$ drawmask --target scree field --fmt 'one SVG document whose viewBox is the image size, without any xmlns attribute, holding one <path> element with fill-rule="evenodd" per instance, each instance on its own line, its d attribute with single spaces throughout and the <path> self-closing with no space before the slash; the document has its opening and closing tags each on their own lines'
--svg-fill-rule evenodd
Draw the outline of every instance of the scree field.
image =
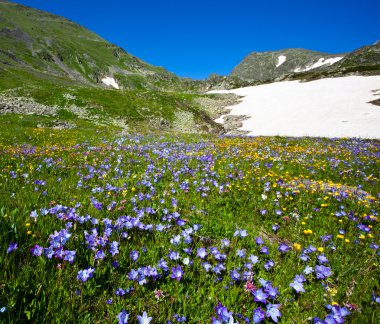
<svg viewBox="0 0 380 324">
<path fill-rule="evenodd" d="M 355 139 L 326 139 L 263 137 L 250 138 L 205 136 L 111 136 L 106 128 L 86 133 L 31 128 L 29 135 L 2 136 L 0 147 L 0 323 L 70 323 L 178 323 L 257 323 L 261 322 L 302 323 L 380 323 L 379 254 L 379 142 Z"/>
</svg>

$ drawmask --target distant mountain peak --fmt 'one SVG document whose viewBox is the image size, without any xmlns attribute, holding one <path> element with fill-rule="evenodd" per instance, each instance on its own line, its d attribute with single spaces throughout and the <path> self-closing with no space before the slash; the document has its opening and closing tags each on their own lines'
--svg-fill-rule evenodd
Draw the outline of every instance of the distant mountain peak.
<svg viewBox="0 0 380 324">
<path fill-rule="evenodd" d="M 296 48 L 291 48 L 289 49 L 261 52 L 252 52 L 238 65 L 234 69 L 231 73 L 232 76 L 236 76 L 248 81 L 263 81 L 276 79 L 292 73 L 307 71 L 329 65 L 333 64 L 343 58 L 344 55 L 331 54 Z"/>
</svg>

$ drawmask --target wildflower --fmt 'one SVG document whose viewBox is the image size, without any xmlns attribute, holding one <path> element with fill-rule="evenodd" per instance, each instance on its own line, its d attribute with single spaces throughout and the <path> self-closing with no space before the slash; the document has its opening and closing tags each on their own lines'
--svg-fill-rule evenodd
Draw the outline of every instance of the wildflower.
<svg viewBox="0 0 380 324">
<path fill-rule="evenodd" d="M 221 247 L 224 248 L 229 247 L 230 243 L 230 241 L 228 239 L 224 238 L 225 239 L 221 239 Z"/>
<path fill-rule="evenodd" d="M 283 243 L 278 247 L 278 251 L 282 253 L 286 253 L 287 252 L 291 249 L 287 244 Z"/>
<path fill-rule="evenodd" d="M 260 288 L 261 289 L 258 289 L 252 293 L 254 297 L 254 301 L 257 302 L 262 302 L 260 303 L 266 304 L 267 302 L 266 298 L 267 299 L 269 295 L 266 293 Z"/>
<path fill-rule="evenodd" d="M 18 249 L 18 244 L 16 243 L 11 242 L 9 245 L 8 250 L 7 248 L 7 252 L 8 254 L 13 251 L 17 249 Z"/>
<path fill-rule="evenodd" d="M 322 253 L 323 251 L 324 253 L 324 248 L 322 247 L 318 247 L 318 249 L 317 250 Z"/>
<path fill-rule="evenodd" d="M 177 279 L 175 280 L 180 281 L 184 273 L 180 265 L 176 265 L 178 266 L 172 268 L 172 273 L 171 278 L 173 279 Z"/>
<path fill-rule="evenodd" d="M 257 245 L 261 245 L 265 243 L 264 242 L 262 238 L 263 237 L 258 237 L 254 239 L 256 240 L 255 241 Z"/>
<path fill-rule="evenodd" d="M 260 253 L 263 254 L 268 255 L 269 254 L 269 250 L 267 246 L 263 246 L 262 248 L 261 246 Z"/>
<path fill-rule="evenodd" d="M 295 280 L 291 283 L 290 282 L 290 287 L 292 287 L 297 293 L 304 292 L 305 292 L 303 285 L 303 283 Z"/>
<path fill-rule="evenodd" d="M 128 323 L 128 319 L 130 315 L 123 309 L 117 316 L 118 322 L 118 324 L 126 324 Z"/>
<path fill-rule="evenodd" d="M 134 250 L 130 252 L 130 256 L 132 260 L 132 261 L 136 261 L 139 257 L 139 255 L 138 251 Z"/>
<path fill-rule="evenodd" d="M 278 321 L 278 317 L 280 317 L 282 316 L 280 310 L 279 312 L 279 308 L 280 304 L 269 304 L 265 307 L 267 308 L 267 312 L 266 313 L 267 317 L 270 317 L 276 324 Z"/>
<path fill-rule="evenodd" d="M 159 300 L 161 297 L 164 297 L 163 291 L 159 289 L 155 289 L 154 292 L 155 298 Z"/>
<path fill-rule="evenodd" d="M 275 263 L 274 262 L 273 260 L 268 260 L 264 265 L 264 269 L 265 267 L 266 271 L 268 271 L 272 268 L 273 268 Z"/>
<path fill-rule="evenodd" d="M 90 267 L 90 268 L 82 270 L 79 270 L 77 275 L 77 279 L 83 281 L 81 282 L 85 282 L 89 279 L 93 277 L 93 272 L 94 274 L 95 269 Z"/>
<path fill-rule="evenodd" d="M 299 250 L 301 250 L 301 245 L 297 243 L 294 243 L 293 245 L 294 249 Z"/>
<path fill-rule="evenodd" d="M 43 252 L 43 247 L 40 247 L 40 246 L 36 244 L 33 248 L 30 249 L 32 250 L 30 250 L 33 256 L 41 256 Z"/>
<path fill-rule="evenodd" d="M 265 320 L 265 311 L 263 310 L 260 307 L 256 308 L 253 312 L 253 322 L 255 323 L 259 323 Z"/>
<path fill-rule="evenodd" d="M 313 269 L 311 266 L 307 265 L 303 271 L 304 274 L 307 275 L 315 271 Z"/>
<path fill-rule="evenodd" d="M 139 324 L 149 324 L 151 322 L 152 318 L 153 317 L 148 317 L 147 313 L 145 312 L 147 311 L 144 311 L 142 316 L 138 315 L 137 318 L 139 322 Z"/>
<path fill-rule="evenodd" d="M 72 251 L 64 251 L 64 260 L 69 261 L 71 263 L 73 263 L 76 253 L 76 251 L 74 250 Z"/>
<path fill-rule="evenodd" d="M 119 253 L 118 247 L 119 243 L 116 241 L 114 241 L 110 243 L 110 247 L 109 252 L 110 252 L 112 256 L 114 256 Z"/>
<path fill-rule="evenodd" d="M 251 255 L 248 257 L 249 261 L 253 264 L 255 264 L 259 262 L 259 258 L 256 256 L 252 254 L 253 255 Z"/>
<path fill-rule="evenodd" d="M 232 280 L 237 281 L 239 281 L 241 276 L 240 273 L 235 270 L 231 270 L 230 272 L 230 276 Z"/>
<path fill-rule="evenodd" d="M 236 253 L 237 256 L 241 258 L 244 258 L 246 255 L 246 250 L 244 249 L 238 249 Z"/>
<path fill-rule="evenodd" d="M 324 264 L 330 261 L 326 258 L 326 256 L 322 254 L 323 255 L 319 255 L 317 258 L 319 264 Z"/>
<path fill-rule="evenodd" d="M 315 268 L 315 272 L 317 279 L 324 279 L 332 275 L 331 269 L 322 265 L 317 265 Z"/>
<path fill-rule="evenodd" d="M 200 248 L 197 250 L 197 254 L 196 254 L 199 258 L 204 259 L 207 255 L 206 249 L 204 248 Z"/>
</svg>

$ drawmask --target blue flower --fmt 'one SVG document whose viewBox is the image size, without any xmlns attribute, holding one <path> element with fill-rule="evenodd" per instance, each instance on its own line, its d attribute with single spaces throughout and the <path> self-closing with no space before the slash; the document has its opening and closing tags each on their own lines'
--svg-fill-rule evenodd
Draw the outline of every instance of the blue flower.
<svg viewBox="0 0 380 324">
<path fill-rule="evenodd" d="M 118 324 L 126 324 L 128 323 L 128 319 L 130 315 L 123 309 L 117 316 L 118 322 Z"/>
<path fill-rule="evenodd" d="M 258 289 L 252 293 L 254 297 L 254 301 L 257 302 L 262 302 L 260 303 L 266 304 L 267 302 L 266 298 L 267 299 L 269 295 L 266 293 L 260 288 L 261 289 Z"/>
<path fill-rule="evenodd" d="M 256 308 L 253 312 L 253 322 L 255 323 L 259 323 L 265 320 L 265 311 L 263 310 L 260 307 Z"/>
<path fill-rule="evenodd" d="M 79 270 L 77 275 L 77 279 L 83 281 L 81 282 L 85 282 L 89 279 L 93 277 L 93 272 L 94 274 L 95 269 L 90 267 L 90 268 L 82 270 Z"/>
<path fill-rule="evenodd" d="M 204 259 L 207 255 L 206 249 L 202 247 L 203 248 L 199 248 L 197 251 L 197 254 L 196 254 L 199 258 Z"/>
<path fill-rule="evenodd" d="M 267 317 L 270 317 L 276 324 L 278 321 L 278 317 L 280 317 L 282 316 L 280 310 L 279 312 L 279 308 L 280 304 L 268 304 L 267 307 L 267 314 L 266 312 Z"/>
<path fill-rule="evenodd" d="M 147 313 L 145 312 L 147 311 L 144 311 L 142 316 L 138 315 L 137 318 L 139 322 L 139 324 L 149 324 L 151 322 L 152 318 L 153 317 L 148 317 Z"/>
<path fill-rule="evenodd" d="M 180 281 L 184 273 L 180 265 L 176 265 L 178 266 L 172 268 L 172 273 L 171 278 Z"/>
<path fill-rule="evenodd" d="M 303 283 L 298 281 L 294 280 L 294 282 L 290 283 L 290 287 L 292 287 L 297 293 L 304 292 L 305 292 L 303 285 Z"/>
<path fill-rule="evenodd" d="M 17 249 L 18 249 L 18 244 L 16 243 L 11 242 L 9 245 L 8 250 L 7 248 L 7 252 L 8 254 L 13 251 Z"/>
</svg>

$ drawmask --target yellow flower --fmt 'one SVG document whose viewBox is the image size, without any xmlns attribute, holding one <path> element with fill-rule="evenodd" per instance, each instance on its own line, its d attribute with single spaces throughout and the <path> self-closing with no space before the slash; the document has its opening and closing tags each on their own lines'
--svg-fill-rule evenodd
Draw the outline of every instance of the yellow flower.
<svg viewBox="0 0 380 324">
<path fill-rule="evenodd" d="M 336 237 L 340 239 L 343 239 L 344 237 L 344 235 L 338 234 Z"/>
<path fill-rule="evenodd" d="M 294 243 L 293 246 L 296 250 L 301 250 L 301 245 L 297 243 Z"/>
<path fill-rule="evenodd" d="M 334 301 L 332 302 L 331 303 L 332 306 L 338 305 L 338 303 Z"/>
<path fill-rule="evenodd" d="M 303 225 L 307 224 L 305 222 L 301 222 L 302 226 Z"/>
<path fill-rule="evenodd" d="M 303 231 L 305 235 L 311 234 L 314 232 L 310 229 L 305 230 Z"/>
<path fill-rule="evenodd" d="M 324 248 L 322 247 L 318 247 L 318 249 L 316 249 L 320 252 L 323 252 L 324 250 Z"/>
<path fill-rule="evenodd" d="M 361 234 L 360 233 L 359 239 L 365 239 L 365 235 Z"/>
<path fill-rule="evenodd" d="M 351 241 L 349 239 L 345 239 L 345 242 L 348 243 Z"/>
<path fill-rule="evenodd" d="M 32 234 L 32 231 L 28 230 L 30 231 L 27 231 L 27 234 L 30 235 Z"/>
<path fill-rule="evenodd" d="M 26 223 L 25 226 L 28 227 L 32 224 L 29 223 Z"/>
</svg>

